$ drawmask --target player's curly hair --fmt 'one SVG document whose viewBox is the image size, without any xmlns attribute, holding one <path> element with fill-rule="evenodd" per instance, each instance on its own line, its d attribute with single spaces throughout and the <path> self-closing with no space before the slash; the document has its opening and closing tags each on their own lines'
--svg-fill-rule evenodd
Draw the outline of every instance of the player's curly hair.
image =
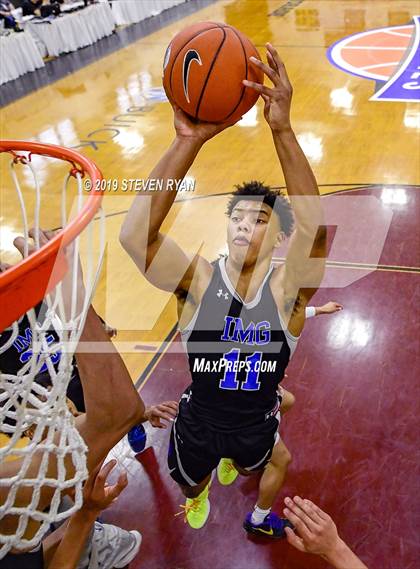
<svg viewBox="0 0 420 569">
<path fill-rule="evenodd" d="M 236 190 L 232 194 L 232 196 L 229 201 L 226 213 L 229 217 L 237 203 L 243 199 L 261 201 L 269 206 L 275 212 L 279 219 L 281 229 L 288 238 L 291 234 L 294 226 L 294 219 L 291 206 L 289 202 L 281 192 L 272 189 L 260 181 L 255 181 L 246 182 L 235 186 Z"/>
</svg>

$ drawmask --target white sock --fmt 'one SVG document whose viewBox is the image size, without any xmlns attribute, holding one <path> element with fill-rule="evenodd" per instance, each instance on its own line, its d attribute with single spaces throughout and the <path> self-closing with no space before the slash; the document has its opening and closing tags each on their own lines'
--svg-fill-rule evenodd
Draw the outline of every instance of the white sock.
<svg viewBox="0 0 420 569">
<path fill-rule="evenodd" d="M 253 523 L 258 525 L 262 523 L 267 515 L 271 512 L 271 508 L 264 510 L 260 508 L 256 505 L 252 514 L 251 520 Z"/>
</svg>

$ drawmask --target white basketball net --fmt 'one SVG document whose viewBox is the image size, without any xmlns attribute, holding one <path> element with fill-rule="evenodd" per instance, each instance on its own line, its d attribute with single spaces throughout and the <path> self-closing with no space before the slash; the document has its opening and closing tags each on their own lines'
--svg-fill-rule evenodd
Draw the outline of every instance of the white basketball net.
<svg viewBox="0 0 420 569">
<path fill-rule="evenodd" d="M 86 315 L 95 286 L 104 250 L 104 214 L 100 210 L 81 236 L 77 237 L 73 246 L 66 249 L 70 266 L 71 292 L 68 296 L 61 281 L 44 299 L 41 311 L 32 309 L 26 313 L 30 330 L 23 339 L 19 327 L 25 315 L 0 335 L 0 361 L 15 342 L 27 343 L 26 361 L 15 375 L 0 373 L 0 431 L 7 436 L 8 443 L 0 448 L 0 462 L 4 468 L 6 459 L 20 468 L 12 476 L 0 479 L 0 486 L 8 492 L 6 502 L 0 504 L 0 520 L 6 515 L 15 516 L 19 521 L 14 535 L 0 534 L 0 560 L 11 548 L 26 549 L 37 546 L 51 523 L 67 517 L 80 508 L 82 501 L 82 485 L 87 476 L 86 461 L 87 447 L 74 425 L 74 418 L 66 404 L 66 392 L 73 368 L 73 355 L 83 327 Z M 10 166 L 10 174 L 19 199 L 22 221 L 22 234 L 25 240 L 24 256 L 28 256 L 29 228 L 33 225 L 35 249 L 40 249 L 39 239 L 41 202 L 42 193 L 32 161 L 15 164 L 12 159 Z M 70 179 L 75 178 L 77 185 L 77 212 L 83 207 L 82 177 L 78 172 L 73 176 L 69 173 L 65 176 L 61 198 L 61 225 L 65 228 L 67 221 L 66 197 Z M 17 174 L 21 168 L 28 168 L 33 178 L 34 196 L 34 214 L 31 221 Z M 80 241 L 87 238 L 84 278 L 86 294 L 82 300 L 77 285 Z M 64 491 L 73 488 L 75 504 L 71 509 L 59 514 L 58 509 Z M 52 488 L 52 499 L 46 510 L 42 511 L 39 505 L 40 490 L 45 486 Z M 18 491 L 24 487 L 33 489 L 31 502 L 20 507 L 16 500 Z M 32 539 L 23 539 L 30 520 L 41 522 Z M 32 440 L 22 448 L 14 448 L 29 427 L 33 432 Z M 46 372 L 49 376 L 50 386 L 42 385 L 35 380 L 38 374 Z M 42 457 L 35 472 L 29 468 L 36 452 Z M 54 478 L 47 478 L 47 466 L 56 463 Z M 93 242 L 97 245 L 95 252 Z"/>
</svg>

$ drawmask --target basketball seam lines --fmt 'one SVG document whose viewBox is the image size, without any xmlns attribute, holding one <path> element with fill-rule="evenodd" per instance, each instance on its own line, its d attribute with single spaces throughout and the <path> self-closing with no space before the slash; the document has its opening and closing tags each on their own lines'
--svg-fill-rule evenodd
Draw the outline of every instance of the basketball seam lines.
<svg viewBox="0 0 420 569">
<path fill-rule="evenodd" d="M 195 118 L 198 119 L 198 115 L 203 96 L 213 68 L 217 59 L 219 53 L 226 39 L 226 33 L 225 29 L 221 26 L 218 25 L 217 27 L 222 30 L 223 34 L 223 38 L 214 56 L 205 80 L 204 83 L 202 90 L 200 94 L 195 113 Z"/>
<path fill-rule="evenodd" d="M 234 32 L 238 39 L 242 48 L 244 56 L 245 62 L 246 79 L 248 79 L 248 63 L 247 58 L 246 51 L 241 38 L 234 28 L 232 27 L 232 31 Z M 229 119 L 237 109 L 241 103 L 245 93 L 245 87 L 242 83 L 242 89 L 239 100 L 234 109 L 223 119 L 223 123 L 224 122 Z"/>
<path fill-rule="evenodd" d="M 208 31 L 215 29 L 219 27 L 216 23 L 215 26 L 210 28 L 207 28 L 198 32 L 193 36 L 187 40 L 184 44 L 178 51 L 173 60 L 172 65 L 170 70 L 169 85 L 171 93 L 172 95 L 172 74 L 175 63 L 180 53 L 185 47 L 191 41 L 200 35 L 205 33 Z"/>
</svg>

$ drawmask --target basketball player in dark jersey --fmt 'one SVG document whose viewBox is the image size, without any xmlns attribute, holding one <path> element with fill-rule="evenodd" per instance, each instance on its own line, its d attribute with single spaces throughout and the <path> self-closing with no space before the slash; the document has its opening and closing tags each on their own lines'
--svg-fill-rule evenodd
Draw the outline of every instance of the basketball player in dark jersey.
<svg viewBox="0 0 420 569">
<path fill-rule="evenodd" d="M 279 401 L 277 387 L 295 349 L 305 321 L 305 308 L 322 280 L 326 253 L 326 235 L 317 183 L 290 125 L 291 86 L 284 66 L 273 47 L 267 43 L 267 65 L 250 57 L 250 63 L 261 68 L 274 85 L 269 87 L 244 80 L 244 85 L 260 93 L 265 103 L 264 116 L 270 127 L 291 203 L 262 183 L 252 182 L 238 186 L 228 206 L 227 256 L 212 264 L 198 254 L 190 257 L 171 239 L 159 231 L 175 199 L 174 191 L 143 192 L 135 198 L 122 227 L 120 238 L 122 244 L 148 280 L 160 289 L 176 293 L 180 327 L 188 356 L 192 382 L 181 398 L 178 415 L 172 430 L 168 460 L 170 473 L 187 498 L 185 509 L 186 518 L 191 527 L 198 529 L 206 523 L 210 508 L 208 497 L 212 472 L 223 458 L 242 474 L 262 473 L 256 507 L 245 517 L 244 526 L 247 531 L 274 538 L 284 537 L 284 528 L 290 523 L 270 511 L 285 477 L 290 454 L 277 434 Z M 152 179 L 161 179 L 164 187 L 168 187 L 168 180 L 182 180 L 205 142 L 233 124 L 194 123 L 173 103 L 176 138 L 150 175 Z M 275 269 L 272 265 L 273 251 L 293 230 L 293 210 L 295 226 L 284 265 Z"/>
<path fill-rule="evenodd" d="M 145 407 L 119 354 L 110 341 L 117 331 L 107 326 L 91 305 L 88 310 L 85 324 L 80 341 L 87 344 L 101 342 L 108 347 L 104 354 L 84 352 L 75 355 L 72 380 L 79 384 L 73 391 L 67 391 L 67 407 L 76 418 L 75 425 L 88 447 L 87 464 L 90 473 L 98 468 L 114 445 L 135 425 L 148 421 L 155 428 L 166 428 L 165 421 L 172 421 L 178 405 L 173 400 Z M 11 343 L 11 327 L 0 333 L 0 347 L 8 346 L 0 355 L 0 369 L 2 373 L 16 375 L 33 356 L 32 331 L 28 318 L 25 314 L 18 320 L 18 332 Z M 40 569 L 44 567 L 43 547 L 41 543 L 32 550 L 24 552 L 13 549 L 0 560 L 0 566 L 9 569 Z M 0 462 L 0 505 L 6 504 L 11 480 L 19 474 L 23 458 Z M 120 538 L 125 530 L 114 528 L 112 545 L 114 555 L 126 555 L 130 540 Z M 0 516 L 0 531 L 4 536 L 16 532 L 18 521 L 16 514 Z M 27 472 L 28 479 L 37 479 L 45 451 L 32 453 Z M 29 484 L 21 488 L 14 502 L 15 507 L 27 508 L 33 499 L 33 489 Z M 38 509 L 47 511 L 55 488 L 50 485 L 42 485 L 39 490 Z M 61 530 L 57 529 L 47 539 L 47 550 L 50 555 L 61 538 Z M 51 378 L 47 370 L 41 367 L 40 373 L 33 379 L 47 388 L 51 385 Z M 38 528 L 38 521 L 31 519 L 28 523 L 24 539 L 32 539 Z M 54 457 L 50 456 L 45 474 L 46 478 L 55 478 L 57 469 Z M 38 322 L 44 322 L 45 306 L 41 301 L 34 309 Z M 54 233 L 40 229 L 40 245 L 45 245 Z M 53 329 L 46 338 L 49 347 L 59 341 L 57 333 Z M 24 237 L 17 237 L 14 241 L 15 246 L 23 256 Z M 72 273 L 70 268 L 62 284 L 67 283 L 66 289 L 73 285 Z M 83 297 L 84 289 L 82 275 L 79 270 L 78 295 Z M 64 465 L 68 473 L 74 472 L 74 464 L 67 458 Z M 34 423 L 23 434 L 31 440 L 35 431 Z M 54 366 L 58 365 L 61 355 L 57 350 L 51 359 Z M 8 270 L 10 265 L 0 262 L 0 273 Z M 54 436 L 54 444 L 58 445 L 61 435 L 58 431 Z M 28 251 L 31 255 L 36 249 L 28 242 Z M 106 537 L 96 539 L 97 546 Z M 131 539 L 131 547 L 136 540 L 134 535 Z M 0 436 L 8 435 L 0 430 Z M 115 404 L 116 393 L 119 405 Z M 9 425 L 15 423 L 5 420 Z M 28 234 L 33 237 L 31 229 Z M 136 551 L 140 548 L 137 542 Z M 44 438 L 46 431 L 40 438 Z"/>
<path fill-rule="evenodd" d="M 30 323 L 26 314 L 18 320 L 18 332 L 15 339 L 8 348 L 0 353 L 0 368 L 3 373 L 17 375 L 18 371 L 32 358 L 32 329 Z M 73 366 L 71 378 L 67 390 L 67 396 L 74 405 L 78 413 L 85 413 L 85 406 L 82 386 L 77 365 L 76 358 L 73 358 L 72 364 Z M 46 363 L 44 364 L 35 380 L 40 382 L 46 387 L 51 385 Z M 44 322 L 47 305 L 41 302 L 33 308 L 38 322 Z M 0 348 L 8 343 L 13 333 L 12 327 L 0 332 Z M 57 343 L 59 339 L 56 331 L 52 328 L 46 338 L 46 340 L 49 346 Z M 57 350 L 51 357 L 51 361 L 57 371 L 61 355 L 61 351 Z M 103 319 L 98 315 L 109 337 L 112 338 L 116 335 L 117 331 L 107 325 Z M 0 262 L 0 273 L 9 269 L 11 265 Z M 23 245 L 20 240 L 16 240 L 18 250 L 23 255 Z M 33 252 L 32 246 L 29 244 L 29 252 Z"/>
</svg>

